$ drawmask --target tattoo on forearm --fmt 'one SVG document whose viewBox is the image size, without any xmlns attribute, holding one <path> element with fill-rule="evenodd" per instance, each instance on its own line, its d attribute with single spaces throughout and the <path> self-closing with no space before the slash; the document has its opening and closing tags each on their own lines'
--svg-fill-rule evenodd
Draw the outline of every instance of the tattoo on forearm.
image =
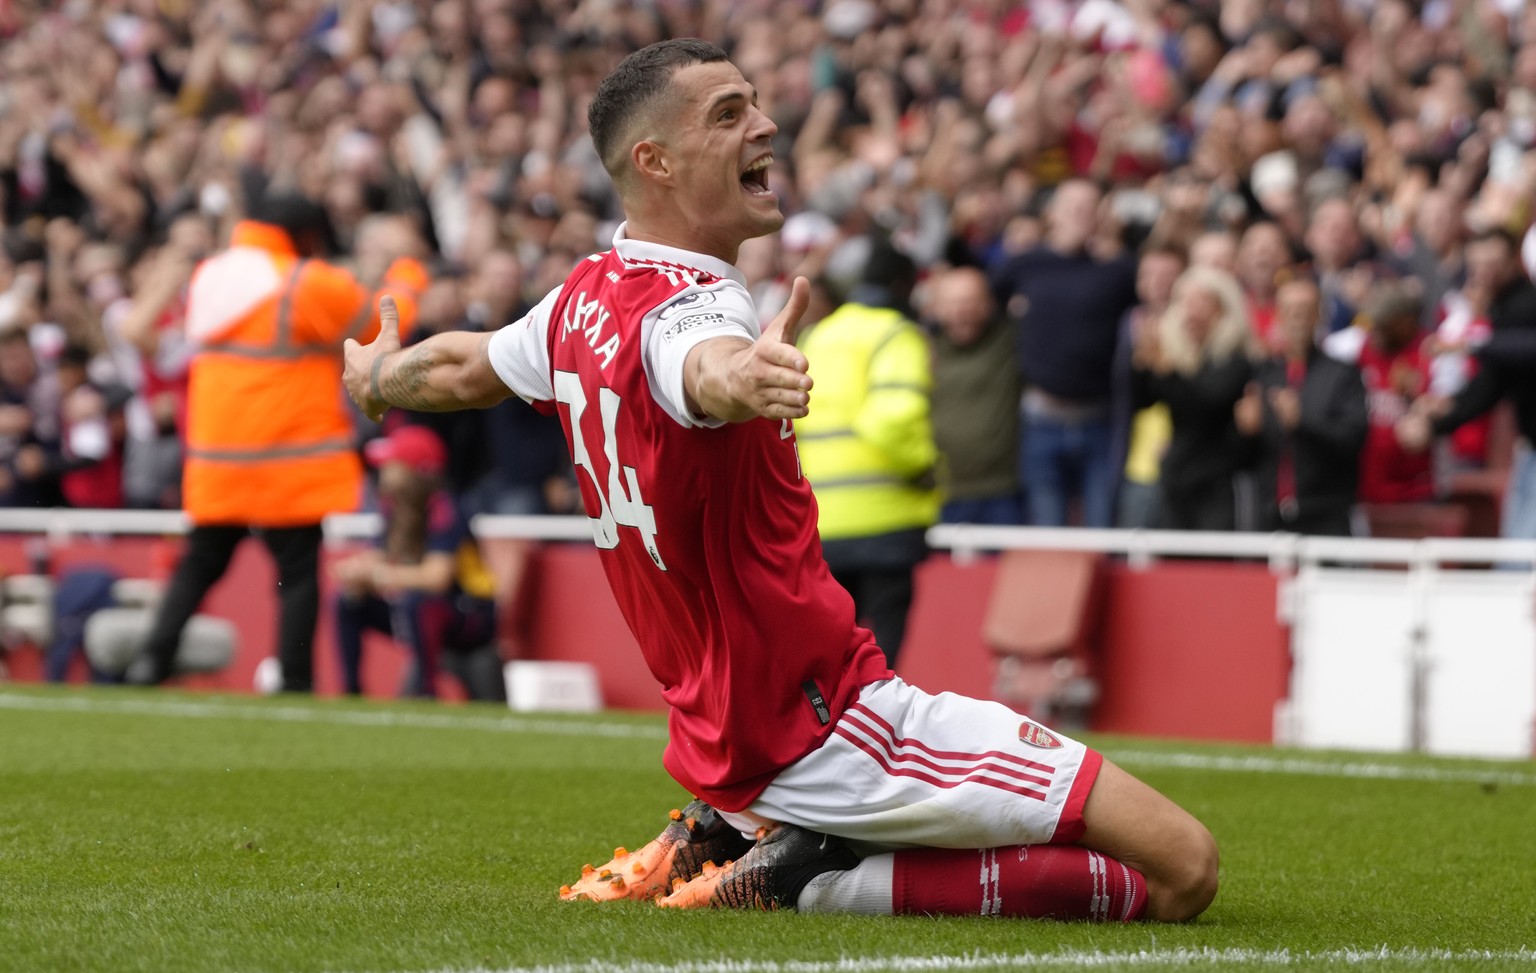
<svg viewBox="0 0 1536 973">
<path fill-rule="evenodd" d="M 394 406 L 421 411 L 434 411 L 441 408 L 441 404 L 434 400 L 427 380 L 432 364 L 429 349 L 424 345 L 419 345 L 405 353 L 388 375 L 382 377 L 377 384 L 380 391 L 379 397 Z"/>
</svg>

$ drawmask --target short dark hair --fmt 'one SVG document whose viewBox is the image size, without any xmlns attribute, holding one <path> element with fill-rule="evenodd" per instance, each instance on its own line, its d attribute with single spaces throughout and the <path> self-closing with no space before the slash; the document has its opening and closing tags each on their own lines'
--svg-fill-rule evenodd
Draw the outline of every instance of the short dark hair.
<svg viewBox="0 0 1536 973">
<path fill-rule="evenodd" d="M 878 239 L 874 243 L 860 275 L 860 283 L 886 288 L 904 295 L 910 292 L 917 282 L 918 272 L 915 262 L 887 239 Z"/>
<path fill-rule="evenodd" d="M 611 176 L 618 178 L 629 146 L 619 144 L 631 124 L 647 105 L 669 89 L 672 75 L 677 69 L 698 63 L 710 63 L 728 60 L 727 54 L 716 45 L 696 38 L 676 38 L 655 43 L 629 54 L 601 83 L 589 106 L 588 117 L 589 131 L 600 159 Z"/>
<path fill-rule="evenodd" d="M 56 360 L 59 366 L 69 366 L 76 367 L 82 370 L 87 370 L 94 356 L 90 349 L 78 343 L 71 342 L 65 344 L 61 349 Z"/>
<path fill-rule="evenodd" d="M 253 220 L 282 228 L 297 244 L 301 237 L 314 236 L 319 238 L 322 244 L 330 244 L 332 229 L 327 211 L 319 204 L 303 194 L 287 191 L 273 191 L 264 194 L 251 213 Z"/>
</svg>

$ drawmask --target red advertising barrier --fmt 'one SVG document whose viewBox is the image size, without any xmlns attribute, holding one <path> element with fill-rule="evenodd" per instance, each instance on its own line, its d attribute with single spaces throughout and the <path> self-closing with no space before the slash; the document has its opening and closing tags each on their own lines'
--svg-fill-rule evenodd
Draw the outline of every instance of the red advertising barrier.
<svg viewBox="0 0 1536 973">
<path fill-rule="evenodd" d="M 1103 694 L 1094 712 L 1093 728 L 1110 732 L 1239 741 L 1270 741 L 1274 704 L 1284 696 L 1288 669 L 1288 633 L 1276 618 L 1276 577 L 1263 564 L 1163 561 L 1139 570 L 1115 562 L 1106 573 L 1103 612 L 1097 639 L 1097 670 Z M 588 662 L 597 668 L 606 705 L 627 709 L 661 709 L 663 701 L 612 598 L 595 551 L 583 545 L 487 540 L 482 543 L 499 577 L 515 577 L 505 608 L 503 648 L 510 655 L 536 659 Z M 981 633 L 997 574 L 994 560 L 984 557 L 961 563 L 937 554 L 919 570 L 915 601 L 899 669 L 904 678 L 928 690 L 991 696 L 995 660 Z M 242 641 L 234 665 L 220 674 L 188 678 L 188 686 L 251 692 L 255 666 L 272 651 L 277 619 L 273 571 L 265 550 L 253 540 L 241 546 L 227 575 L 213 590 L 203 610 L 236 623 Z M 82 563 L 102 564 L 132 577 L 165 577 L 180 541 L 125 536 L 108 539 L 79 538 L 52 547 L 54 570 Z M 393 696 L 405 675 L 406 653 L 382 638 L 370 637 L 366 645 L 364 684 L 369 695 Z M 317 692 L 335 694 L 340 687 L 327 581 L 315 651 Z M 27 571 L 26 537 L 0 534 L 0 571 L 18 573 Z M 12 678 L 39 679 L 39 655 L 24 650 L 9 657 Z M 447 699 L 463 696 L 446 676 L 440 688 Z M 345 549 L 327 549 L 327 562 Z M 73 674 L 84 678 L 83 662 Z"/>
</svg>

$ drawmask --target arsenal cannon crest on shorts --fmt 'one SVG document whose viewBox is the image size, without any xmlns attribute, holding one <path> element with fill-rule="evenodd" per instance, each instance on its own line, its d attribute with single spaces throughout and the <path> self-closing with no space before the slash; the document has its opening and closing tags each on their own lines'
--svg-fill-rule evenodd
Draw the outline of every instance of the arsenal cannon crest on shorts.
<svg viewBox="0 0 1536 973">
<path fill-rule="evenodd" d="M 1054 749 L 1061 748 L 1063 744 L 1056 736 L 1042 726 L 1026 720 L 1019 728 L 1018 735 L 1021 741 L 1032 746 L 1044 749 Z"/>
</svg>

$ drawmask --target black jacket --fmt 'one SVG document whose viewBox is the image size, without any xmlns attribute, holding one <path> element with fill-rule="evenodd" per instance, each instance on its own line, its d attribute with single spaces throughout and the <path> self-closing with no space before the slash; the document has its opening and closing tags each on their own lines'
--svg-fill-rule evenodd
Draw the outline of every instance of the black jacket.
<svg viewBox="0 0 1536 973">
<path fill-rule="evenodd" d="M 1237 435 L 1233 417 L 1234 408 L 1252 374 L 1252 364 L 1240 353 L 1221 363 L 1206 362 L 1190 377 L 1176 372 L 1161 375 L 1137 368 L 1132 373 L 1132 401 L 1136 410 L 1161 401 L 1168 406 L 1173 431 L 1161 466 L 1160 483 L 1164 492 L 1176 496 L 1204 491 L 1222 481 L 1230 482 L 1238 467 L 1235 449 Z"/>
<path fill-rule="evenodd" d="M 1490 309 L 1491 338 L 1476 353 L 1481 366 L 1478 372 L 1454 398 L 1449 412 L 1434 422 L 1435 432 L 1444 434 L 1487 412 L 1506 396 L 1513 402 L 1520 434 L 1529 441 L 1536 442 L 1536 285 L 1522 277 L 1499 292 Z"/>
<path fill-rule="evenodd" d="M 1287 368 L 1284 359 L 1274 358 L 1258 366 L 1254 379 L 1265 391 L 1264 425 L 1256 436 L 1243 436 L 1245 462 L 1254 470 L 1257 525 L 1260 529 L 1294 530 L 1304 533 L 1345 533 L 1357 493 L 1360 456 L 1368 431 L 1367 398 L 1360 370 L 1313 350 L 1300 388 L 1300 423 L 1292 433 L 1284 433 L 1268 402 L 1269 390 L 1287 387 Z M 1282 512 L 1278 508 L 1277 489 L 1281 458 L 1289 451 L 1294 465 L 1296 509 Z"/>
</svg>

